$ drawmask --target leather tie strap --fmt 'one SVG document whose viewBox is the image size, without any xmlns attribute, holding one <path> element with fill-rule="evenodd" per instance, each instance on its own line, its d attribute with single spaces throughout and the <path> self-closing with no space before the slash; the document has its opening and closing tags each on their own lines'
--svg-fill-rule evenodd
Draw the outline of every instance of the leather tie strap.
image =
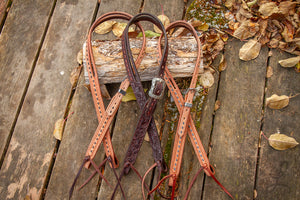
<svg viewBox="0 0 300 200">
<path fill-rule="evenodd" d="M 192 33 L 196 40 L 198 48 L 197 58 L 191 82 L 187 92 L 184 99 L 174 79 L 170 73 L 167 66 L 165 70 L 164 79 L 169 89 L 177 107 L 180 114 L 180 116 L 177 127 L 174 144 L 171 161 L 170 170 L 170 175 L 169 186 L 173 186 L 174 190 L 174 179 L 178 178 L 180 171 L 182 160 L 183 151 L 186 137 L 188 135 L 192 144 L 197 157 L 200 164 L 203 169 L 208 176 L 212 176 L 213 178 L 222 189 L 232 198 L 229 192 L 220 183 L 214 176 L 214 172 L 211 167 L 208 158 L 201 141 L 198 133 L 195 126 L 190 114 L 190 110 L 192 106 L 193 100 L 194 95 L 196 91 L 196 84 L 199 72 L 203 72 L 203 59 L 201 43 L 197 34 L 193 26 L 188 23 L 184 21 L 177 21 L 170 24 L 166 29 L 167 32 L 177 27 L 183 27 L 187 29 Z M 160 36 L 160 41 L 162 38 Z"/>
<path fill-rule="evenodd" d="M 160 171 L 166 171 L 167 169 L 165 164 L 158 134 L 154 119 L 152 117 L 158 100 L 163 97 L 165 85 L 163 78 L 168 52 L 168 42 L 166 32 L 163 25 L 158 18 L 150 14 L 146 13 L 140 13 L 135 16 L 130 20 L 125 29 L 122 38 L 122 47 L 123 57 L 127 73 L 127 75 L 141 111 L 140 117 L 130 144 L 125 156 L 123 169 L 121 173 L 120 178 L 125 174 L 128 174 L 130 170 L 135 162 L 139 151 L 141 147 L 144 140 L 145 135 L 147 131 L 149 136 L 153 154 L 153 157 Z M 142 85 L 135 63 L 133 62 L 133 58 L 129 43 L 128 32 L 129 26 L 140 21 L 148 21 L 153 23 L 161 30 L 164 37 L 164 45 L 161 59 L 159 65 L 159 70 L 157 75 L 152 79 L 152 83 L 151 88 L 149 92 L 149 98 L 147 98 Z M 113 200 L 118 184 L 117 185 L 112 196 Z"/>
<path fill-rule="evenodd" d="M 113 148 L 109 131 L 109 127 L 118 109 L 121 102 L 122 97 L 126 94 L 126 91 L 129 85 L 129 81 L 127 78 L 123 80 L 121 84 L 118 92 L 114 95 L 107 108 L 105 109 L 99 83 L 97 71 L 92 48 L 91 40 L 94 29 L 100 24 L 108 20 L 115 19 L 119 19 L 130 20 L 132 17 L 132 15 L 122 12 L 110 12 L 103 15 L 96 20 L 92 25 L 89 31 L 86 43 L 86 60 L 90 86 L 94 104 L 96 109 L 97 116 L 99 123 L 97 128 L 87 150 L 83 163 L 73 183 L 69 194 L 69 198 L 71 198 L 74 187 L 83 166 L 89 168 L 91 162 L 96 170 L 92 174 L 85 182 L 80 188 L 81 188 L 90 181 L 92 177 L 98 172 L 102 178 L 106 181 L 99 170 L 105 163 L 107 160 L 113 169 L 118 167 L 119 163 L 115 155 Z M 97 167 L 93 160 L 100 146 L 101 142 L 103 142 L 105 151 L 107 158 Z M 136 61 L 136 65 L 139 65 L 141 61 L 144 54 L 145 46 L 146 39 L 144 31 L 141 25 L 138 22 L 137 25 L 140 29 L 143 35 L 143 44 L 140 51 L 139 55 Z M 123 197 L 124 193 L 122 189 Z M 120 179 L 116 176 L 118 180 Z"/>
</svg>

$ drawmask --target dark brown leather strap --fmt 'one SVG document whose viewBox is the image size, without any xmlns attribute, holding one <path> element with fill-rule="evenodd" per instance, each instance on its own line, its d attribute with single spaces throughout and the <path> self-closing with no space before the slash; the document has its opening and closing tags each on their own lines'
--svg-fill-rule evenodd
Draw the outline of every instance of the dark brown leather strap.
<svg viewBox="0 0 300 200">
<path fill-rule="evenodd" d="M 141 109 L 141 114 L 130 144 L 125 156 L 123 169 L 121 173 L 120 178 L 125 174 L 128 174 L 131 168 L 135 162 L 139 151 L 142 145 L 146 132 L 148 131 L 149 138 L 153 153 L 153 157 L 158 167 L 158 171 L 166 171 L 167 167 L 165 164 L 158 134 L 155 123 L 152 116 L 156 107 L 157 101 L 163 96 L 164 92 L 165 84 L 163 78 L 164 71 L 166 63 L 168 52 L 168 42 L 166 32 L 163 25 L 158 18 L 148 13 L 140 13 L 133 17 L 129 22 L 124 31 L 122 38 L 122 47 L 123 57 L 127 73 L 128 78 L 137 100 L 138 104 Z M 140 21 L 148 21 L 153 23 L 161 30 L 164 37 L 164 48 L 162 54 L 161 52 L 162 58 L 159 64 L 159 70 L 157 76 L 153 78 L 151 88 L 149 92 L 149 98 L 147 99 L 135 64 L 133 58 L 131 50 L 128 36 L 128 32 L 129 26 Z M 113 193 L 112 200 L 118 187 L 118 183 Z"/>
<path fill-rule="evenodd" d="M 142 110 L 137 126 L 129 147 L 126 154 L 125 161 L 134 164 L 135 161 L 145 136 L 147 129 L 149 136 L 153 152 L 153 156 L 155 161 L 160 166 L 164 163 L 163 156 L 157 131 L 154 120 L 152 118 L 153 113 L 155 109 L 157 101 L 162 97 L 164 89 L 165 84 L 163 80 L 163 76 L 167 58 L 168 52 L 168 44 L 166 32 L 162 24 L 159 19 L 152 15 L 147 13 L 140 13 L 131 19 L 128 24 L 124 31 L 122 42 L 122 47 L 124 62 L 126 67 L 128 78 L 135 94 L 137 101 L 139 105 Z M 133 57 L 131 51 L 128 36 L 128 29 L 130 25 L 140 21 L 149 21 L 155 24 L 159 28 L 160 28 L 165 39 L 164 43 L 164 47 L 162 55 L 162 59 L 159 64 L 159 71 L 156 77 L 152 81 L 152 85 L 148 95 L 150 96 L 147 100 L 146 98 L 138 72 L 135 65 L 133 61 Z M 124 168 L 124 173 L 127 174 L 130 168 Z"/>
</svg>

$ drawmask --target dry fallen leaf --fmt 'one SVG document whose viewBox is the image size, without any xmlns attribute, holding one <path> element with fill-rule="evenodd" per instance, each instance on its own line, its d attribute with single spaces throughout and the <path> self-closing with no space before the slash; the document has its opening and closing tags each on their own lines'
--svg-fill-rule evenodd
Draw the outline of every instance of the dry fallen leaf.
<svg viewBox="0 0 300 200">
<path fill-rule="evenodd" d="M 200 85 L 201 85 L 205 88 L 210 88 L 214 83 L 214 77 L 211 72 L 207 71 L 205 72 L 202 74 L 201 74 L 200 78 L 199 82 L 200 80 Z"/>
<path fill-rule="evenodd" d="M 220 107 L 221 103 L 220 100 L 216 100 L 214 108 L 214 111 L 217 111 Z"/>
<path fill-rule="evenodd" d="M 293 67 L 299 63 L 300 61 L 300 56 L 296 56 L 298 57 L 294 57 L 278 61 L 281 66 L 284 67 Z"/>
<path fill-rule="evenodd" d="M 156 17 L 161 21 L 164 26 L 165 27 L 169 25 L 170 23 L 170 22 L 169 18 L 165 15 L 160 15 Z M 154 26 L 154 31 L 157 33 L 162 33 L 160 29 L 155 25 Z"/>
<path fill-rule="evenodd" d="M 122 102 L 126 102 L 131 101 L 137 100 L 136 99 L 135 95 L 131 86 L 129 87 L 128 88 L 126 92 L 126 95 L 122 97 Z M 145 93 L 147 90 L 148 89 L 144 89 Z"/>
<path fill-rule="evenodd" d="M 270 66 L 267 67 L 267 72 L 266 77 L 269 78 L 273 75 L 273 68 Z"/>
<path fill-rule="evenodd" d="M 262 15 L 266 17 L 272 15 L 273 13 L 277 13 L 279 12 L 279 8 L 277 6 L 275 2 L 268 2 L 270 3 L 265 3 L 260 6 L 259 11 Z"/>
<path fill-rule="evenodd" d="M 81 65 L 83 62 L 83 50 L 81 49 L 77 54 L 77 62 Z"/>
<path fill-rule="evenodd" d="M 274 109 L 280 109 L 285 107 L 288 106 L 289 102 L 289 97 L 285 95 L 279 96 L 277 94 L 273 94 L 272 96 L 266 99 L 266 104 L 269 108 Z"/>
<path fill-rule="evenodd" d="M 125 28 L 126 28 L 127 24 L 128 23 L 120 23 L 118 22 L 114 24 L 112 28 L 113 34 L 118 37 L 121 37 Z M 128 32 L 134 32 L 135 29 L 134 26 L 130 26 Z"/>
<path fill-rule="evenodd" d="M 72 86 L 73 87 L 75 87 L 77 82 L 80 75 L 81 70 L 82 66 L 83 65 L 81 65 L 77 67 L 72 70 L 70 77 L 70 79 L 69 79 Z"/>
<path fill-rule="evenodd" d="M 284 150 L 295 147 L 296 146 L 299 144 L 294 138 L 287 136 L 283 134 L 277 133 L 275 133 L 270 136 L 268 140 L 270 146 L 277 150 Z"/>
<path fill-rule="evenodd" d="M 259 30 L 259 24 L 255 23 L 253 23 L 249 20 L 242 22 L 240 26 L 235 30 L 233 36 L 241 40 L 245 40 L 246 39 L 254 36 Z"/>
<path fill-rule="evenodd" d="M 115 21 L 106 21 L 102 23 L 96 27 L 94 31 L 98 34 L 105 34 L 111 31 L 113 27 L 114 24 L 118 22 Z"/>
<path fill-rule="evenodd" d="M 252 39 L 243 45 L 239 52 L 239 57 L 241 60 L 248 61 L 256 58 L 259 54 L 261 48 L 261 44 L 257 41 L 253 39 Z"/>
<path fill-rule="evenodd" d="M 225 57 L 222 53 L 221 56 L 219 67 L 219 70 L 220 72 L 225 70 L 227 66 L 227 61 L 226 63 Z"/>
<path fill-rule="evenodd" d="M 61 140 L 62 138 L 64 124 L 65 120 L 62 118 L 58 120 L 55 122 L 55 127 L 53 132 L 53 136 L 58 140 Z"/>
</svg>

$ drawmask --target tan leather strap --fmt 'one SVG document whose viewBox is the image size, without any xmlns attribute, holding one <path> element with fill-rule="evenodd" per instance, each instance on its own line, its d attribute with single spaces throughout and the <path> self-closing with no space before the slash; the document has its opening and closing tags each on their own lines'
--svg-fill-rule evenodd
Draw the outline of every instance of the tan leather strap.
<svg viewBox="0 0 300 200">
<path fill-rule="evenodd" d="M 92 34 L 95 28 L 100 24 L 105 21 L 113 19 L 122 19 L 129 20 L 133 17 L 127 13 L 121 12 L 111 12 L 101 16 L 95 21 L 91 27 L 89 32 L 88 37 L 86 44 L 86 51 L 87 68 L 92 95 L 98 118 L 99 124 L 89 145 L 87 150 L 86 155 L 93 159 L 99 148 L 102 141 L 103 141 L 105 151 L 107 157 L 111 157 L 113 165 L 112 167 L 118 167 L 119 163 L 115 156 L 111 141 L 110 134 L 108 129 L 120 105 L 121 100 L 127 89 L 129 85 L 129 80 L 125 79 L 121 84 L 118 92 L 114 95 L 107 108 L 105 109 L 99 83 L 98 78 L 95 61 L 94 60 L 92 46 L 91 42 Z M 139 65 L 143 56 L 145 48 L 145 35 L 141 25 L 137 23 L 138 27 L 139 27 L 143 34 L 143 45 L 140 52 L 137 60 L 135 65 Z M 84 164 L 87 169 L 90 165 L 90 160 Z"/>
<path fill-rule="evenodd" d="M 197 131 L 193 121 L 190 115 L 190 110 L 192 106 L 193 97 L 196 91 L 196 84 L 199 72 L 199 71 L 203 72 L 203 59 L 201 43 L 195 30 L 190 24 L 184 21 L 177 21 L 170 24 L 166 29 L 166 31 L 172 30 L 174 28 L 179 27 L 183 27 L 187 29 L 192 33 L 196 40 L 198 48 L 197 58 L 190 86 L 184 100 L 182 95 L 174 79 L 166 66 L 164 78 L 166 84 L 169 89 L 177 107 L 179 111 L 180 115 L 176 133 L 175 138 L 171 161 L 170 170 L 170 175 L 169 186 L 173 186 L 174 190 L 174 183 L 180 172 L 180 167 L 181 167 L 183 151 L 187 134 L 189 137 L 201 166 L 205 172 L 208 176 L 212 176 L 219 186 L 232 198 L 231 194 L 227 191 L 223 185 L 214 177 L 214 171 L 212 171 L 208 158 Z M 174 192 L 171 193 L 174 195 Z"/>
</svg>

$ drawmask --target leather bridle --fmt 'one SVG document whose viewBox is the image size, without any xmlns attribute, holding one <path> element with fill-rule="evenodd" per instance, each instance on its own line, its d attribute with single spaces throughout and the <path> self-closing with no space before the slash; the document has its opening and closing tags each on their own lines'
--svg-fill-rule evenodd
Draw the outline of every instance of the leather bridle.
<svg viewBox="0 0 300 200">
<path fill-rule="evenodd" d="M 196 155 L 201 166 L 200 170 L 197 173 L 190 185 L 188 189 L 184 199 L 187 199 L 190 190 L 197 176 L 203 169 L 207 176 L 211 176 L 224 191 L 233 199 L 231 195 L 221 183 L 215 178 L 213 169 L 209 162 L 207 155 L 203 146 L 196 128 L 190 113 L 193 103 L 193 99 L 196 92 L 196 85 L 199 71 L 204 72 L 203 63 L 202 46 L 196 31 L 195 30 L 192 25 L 184 21 L 177 21 L 170 24 L 166 29 L 167 32 L 175 28 L 179 27 L 183 27 L 190 31 L 194 37 L 197 43 L 198 49 L 197 58 L 193 73 L 191 82 L 184 99 L 178 86 L 169 71 L 167 66 L 165 70 L 164 79 L 169 90 L 174 100 L 180 115 L 177 126 L 172 155 L 170 169 L 170 174 L 161 180 L 169 179 L 169 186 L 173 187 L 172 190 L 172 197 L 164 197 L 166 198 L 175 199 L 175 193 L 174 195 L 176 180 L 179 176 L 183 155 L 183 153 L 186 137 L 188 134 Z M 154 191 L 158 189 L 161 182 L 153 190 L 149 192 L 150 194 Z M 162 38 L 162 35 L 159 39 L 159 42 Z"/>
<path fill-rule="evenodd" d="M 153 157 L 157 166 L 159 171 L 166 171 L 167 167 L 165 164 L 158 134 L 155 123 L 153 117 L 152 118 L 158 100 L 162 98 L 164 91 L 165 84 L 163 78 L 166 63 L 168 52 L 168 42 L 166 32 L 163 25 L 158 18 L 148 13 L 140 13 L 133 17 L 129 22 L 123 33 L 122 40 L 122 48 L 123 56 L 128 78 L 137 100 L 139 106 L 141 110 L 141 113 L 135 131 L 128 149 L 125 156 L 124 162 L 123 169 L 119 177 L 122 178 L 122 176 L 128 174 L 130 170 L 133 166 L 137 157 L 139 151 L 142 145 L 146 132 L 148 131 L 149 138 L 153 153 Z M 162 37 L 164 37 L 164 43 L 163 50 L 161 54 L 161 59 L 159 65 L 159 70 L 157 75 L 152 79 L 152 83 L 151 88 L 149 92 L 149 98 L 147 98 L 142 85 L 135 63 L 133 62 L 133 58 L 129 43 L 128 32 L 129 26 L 134 23 L 140 22 L 141 21 L 147 21 L 151 22 L 157 26 L 162 32 Z M 113 199 L 117 188 L 119 184 L 118 183 L 111 198 Z"/>
<path fill-rule="evenodd" d="M 76 182 L 83 167 L 89 168 L 91 163 L 95 169 L 95 170 L 83 185 L 79 189 L 83 187 L 97 172 L 103 179 L 105 181 L 109 184 L 102 174 L 99 169 L 108 161 L 116 176 L 117 180 L 119 179 L 114 169 L 118 167 L 119 165 L 118 159 L 116 157 L 113 148 L 109 131 L 109 127 L 120 105 L 122 98 L 126 93 L 126 91 L 129 86 L 129 81 L 126 77 L 120 85 L 118 92 L 114 95 L 106 109 L 104 105 L 99 83 L 96 66 L 93 54 L 92 45 L 91 40 L 94 29 L 100 24 L 108 20 L 115 19 L 120 19 L 129 20 L 133 17 L 131 15 L 123 12 L 110 12 L 103 15 L 96 20 L 92 25 L 89 31 L 86 43 L 86 58 L 87 69 L 92 96 L 96 111 L 99 124 L 90 143 L 86 152 L 84 160 L 78 172 L 70 190 L 69 197 L 70 199 Z M 103 143 L 104 149 L 107 157 L 98 167 L 93 160 L 99 148 L 101 143 Z M 146 40 L 144 31 L 142 27 L 139 23 L 136 23 L 143 35 L 143 44 L 140 51 L 139 55 L 135 63 L 138 66 L 140 63 L 144 54 Z M 124 193 L 122 190 L 123 195 L 124 197 Z"/>
</svg>

